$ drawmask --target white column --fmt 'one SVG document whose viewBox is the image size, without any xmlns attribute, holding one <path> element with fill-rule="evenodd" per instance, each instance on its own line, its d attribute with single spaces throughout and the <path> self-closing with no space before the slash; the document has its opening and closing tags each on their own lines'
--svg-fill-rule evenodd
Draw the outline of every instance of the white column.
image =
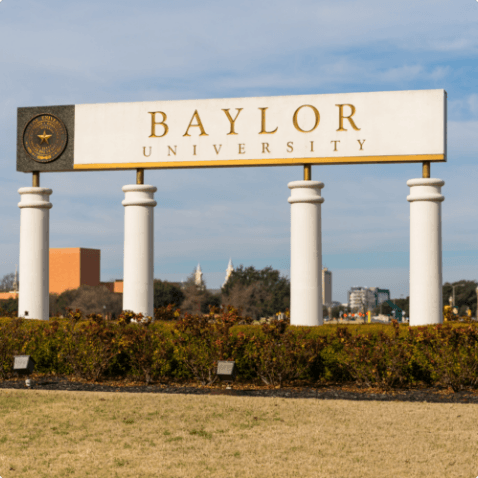
<svg viewBox="0 0 478 478">
<path fill-rule="evenodd" d="M 52 193 L 51 189 L 36 187 L 25 187 L 18 190 L 21 199 L 18 205 L 21 210 L 20 225 L 20 256 L 19 279 L 20 283 L 19 292 L 18 316 L 30 319 L 49 320 L 49 209 L 53 206 L 49 201 L 49 197 Z"/>
<path fill-rule="evenodd" d="M 321 182 L 308 180 L 290 182 L 288 186 L 291 190 L 291 195 L 288 201 L 291 205 L 291 304 L 290 308 L 291 318 L 291 325 L 319 326 L 323 324 L 322 299 L 322 259 L 321 236 L 321 203 L 325 200 L 320 196 L 320 191 L 325 185 Z"/>
<path fill-rule="evenodd" d="M 125 193 L 125 200 L 121 201 L 125 209 L 125 241 L 124 245 L 123 310 L 127 310 L 147 316 L 154 317 L 153 287 L 154 237 L 153 239 L 154 209 L 157 203 L 154 199 L 154 193 L 158 188 L 148 185 L 136 184 L 134 185 L 126 185 L 122 189 Z"/>
<path fill-rule="evenodd" d="M 410 195 L 406 198 L 410 203 L 410 325 L 415 326 L 433 324 L 443 323 L 442 280 L 442 249 L 441 226 L 441 202 L 445 199 L 441 192 L 441 188 L 444 184 L 443 180 L 430 178 L 411 179 L 406 183 L 410 188 Z"/>
</svg>

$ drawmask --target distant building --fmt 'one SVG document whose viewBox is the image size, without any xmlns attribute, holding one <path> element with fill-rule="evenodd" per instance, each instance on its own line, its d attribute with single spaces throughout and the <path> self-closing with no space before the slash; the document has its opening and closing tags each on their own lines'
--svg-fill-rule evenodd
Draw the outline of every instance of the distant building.
<svg viewBox="0 0 478 478">
<path fill-rule="evenodd" d="M 50 293 L 60 294 L 65 291 L 71 289 L 76 289 L 82 285 L 87 285 L 96 286 L 100 285 L 100 250 L 95 249 L 75 248 L 58 248 L 49 250 L 49 267 L 50 271 L 49 284 L 49 289 Z"/>
<path fill-rule="evenodd" d="M 105 283 L 100 282 L 100 250 L 83 248 L 52 248 L 49 252 L 49 293 L 60 294 L 67 290 L 76 289 L 82 285 L 97 286 L 101 285 L 106 287 L 112 292 L 123 293 L 123 280 Z"/>
<path fill-rule="evenodd" d="M 332 305 L 332 272 L 325 267 L 322 270 L 322 301 L 323 305 L 328 306 L 328 307 Z"/>
<path fill-rule="evenodd" d="M 374 308 L 390 298 L 390 291 L 387 289 L 381 289 L 377 287 L 370 288 L 362 287 L 352 287 L 348 293 L 348 305 L 351 310 L 366 311 L 370 310 Z"/>
</svg>

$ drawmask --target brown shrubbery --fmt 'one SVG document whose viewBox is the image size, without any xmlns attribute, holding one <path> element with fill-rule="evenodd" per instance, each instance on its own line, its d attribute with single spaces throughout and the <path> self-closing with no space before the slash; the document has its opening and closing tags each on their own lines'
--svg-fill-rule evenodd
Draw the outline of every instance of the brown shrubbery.
<svg viewBox="0 0 478 478">
<path fill-rule="evenodd" d="M 4 380 L 12 376 L 13 355 L 30 353 L 36 361 L 36 372 L 78 377 L 88 380 L 115 379 L 140 379 L 147 383 L 172 380 L 194 380 L 207 386 L 216 380 L 215 370 L 218 360 L 236 360 L 239 381 L 257 381 L 276 387 L 293 382 L 307 384 L 355 382 L 359 386 L 377 386 L 385 390 L 420 385 L 444 385 L 456 391 L 469 387 L 478 387 L 478 326 L 474 324 L 452 324 L 410 328 L 404 325 L 323 326 L 314 328 L 289 326 L 287 322 L 278 320 L 260 325 L 250 325 L 250 320 L 239 316 L 237 310 L 230 307 L 201 316 L 186 315 L 178 320 L 172 320 L 180 314 L 170 306 L 156 310 L 157 321 L 127 312 L 122 313 L 116 321 L 106 321 L 100 314 L 91 314 L 85 319 L 79 310 L 70 310 L 67 317 L 47 322 L 10 318 L 0 319 L 0 379 Z"/>
</svg>

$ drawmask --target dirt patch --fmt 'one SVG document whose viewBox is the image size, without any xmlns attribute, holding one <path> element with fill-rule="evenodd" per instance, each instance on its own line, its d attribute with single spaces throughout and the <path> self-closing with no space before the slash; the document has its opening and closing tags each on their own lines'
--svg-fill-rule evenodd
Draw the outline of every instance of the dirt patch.
<svg viewBox="0 0 478 478">
<path fill-rule="evenodd" d="M 425 402 L 430 403 L 463 403 L 478 404 L 478 390 L 471 389 L 456 393 L 449 388 L 440 387 L 424 388 L 415 388 L 386 391 L 376 388 L 359 388 L 352 384 L 330 385 L 315 387 L 287 386 L 279 389 L 271 387 L 237 383 L 233 384 L 232 389 L 227 389 L 225 384 L 217 383 L 209 387 L 199 386 L 195 383 L 152 384 L 147 386 L 142 382 L 132 382 L 124 381 L 95 383 L 64 378 L 33 376 L 33 390 L 101 392 L 130 393 L 176 394 L 189 395 L 224 395 L 244 397 L 293 398 L 332 400 L 377 401 Z M 8 381 L 0 382 L 0 389 L 12 389 L 23 390 L 27 389 L 24 378 Z"/>
</svg>

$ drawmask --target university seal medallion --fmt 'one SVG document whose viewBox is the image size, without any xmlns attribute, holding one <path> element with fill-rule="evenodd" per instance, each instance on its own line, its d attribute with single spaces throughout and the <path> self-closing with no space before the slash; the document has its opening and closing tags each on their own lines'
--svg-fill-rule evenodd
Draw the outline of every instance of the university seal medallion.
<svg viewBox="0 0 478 478">
<path fill-rule="evenodd" d="M 67 143 L 67 131 L 65 126 L 62 121 L 55 116 L 50 114 L 40 114 L 29 121 L 24 130 L 23 139 L 23 146 L 28 153 L 36 162 L 45 163 L 53 161 L 59 157 L 63 152 Z"/>
</svg>

